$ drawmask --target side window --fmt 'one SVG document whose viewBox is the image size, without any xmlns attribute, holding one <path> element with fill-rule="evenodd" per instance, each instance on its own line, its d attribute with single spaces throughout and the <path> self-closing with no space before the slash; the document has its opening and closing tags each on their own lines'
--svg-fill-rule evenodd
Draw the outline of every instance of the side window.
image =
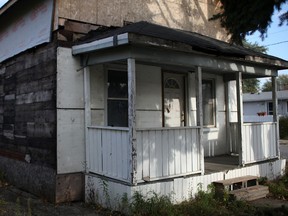
<svg viewBox="0 0 288 216">
<path fill-rule="evenodd" d="M 203 104 L 202 103 L 203 109 L 203 125 L 208 127 L 212 127 L 216 125 L 215 119 L 216 119 L 215 99 L 215 88 L 214 81 L 212 80 L 204 80 L 206 79 L 202 80 L 202 88 L 203 100 L 202 98 Z"/>
<path fill-rule="evenodd" d="M 268 115 L 273 115 L 273 103 L 272 102 L 268 102 L 267 107 L 267 111 Z"/>
<path fill-rule="evenodd" d="M 108 70 L 107 89 L 108 92 L 107 97 L 107 121 L 108 126 L 123 127 L 128 127 L 128 83 L 127 72 L 121 71 Z"/>
</svg>

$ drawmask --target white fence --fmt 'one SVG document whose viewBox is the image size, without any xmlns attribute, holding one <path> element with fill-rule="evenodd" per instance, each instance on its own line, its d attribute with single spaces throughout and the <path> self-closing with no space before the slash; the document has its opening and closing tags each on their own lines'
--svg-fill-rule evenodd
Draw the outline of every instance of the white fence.
<svg viewBox="0 0 288 216">
<path fill-rule="evenodd" d="M 201 159 L 199 137 L 199 127 L 189 127 L 187 128 L 169 128 L 137 129 L 137 178 L 138 182 L 144 181 L 150 181 L 164 178 L 168 178 L 196 173 L 201 173 L 201 168 L 200 161 Z M 88 167 L 90 172 L 102 175 L 122 181 L 129 182 L 129 176 L 131 172 L 129 164 L 132 153 L 129 147 L 129 132 L 128 128 L 103 127 L 88 127 L 89 144 L 87 145 L 88 151 Z"/>
<path fill-rule="evenodd" d="M 261 161 L 277 157 L 277 153 L 276 130 L 276 123 L 269 122 L 264 123 L 244 123 L 243 128 L 242 134 L 243 132 L 242 148 L 242 159 L 245 164 Z M 239 143 L 238 134 L 237 130 L 238 126 L 237 123 L 231 123 L 231 142 L 230 140 L 231 151 L 234 153 L 241 153 L 239 151 L 241 143 Z"/>
<path fill-rule="evenodd" d="M 185 128 L 175 128 L 141 129 L 137 129 L 137 180 L 143 180 L 147 181 L 184 175 L 201 172 L 200 160 L 201 160 L 199 137 L 199 127 L 187 127 Z"/>
</svg>

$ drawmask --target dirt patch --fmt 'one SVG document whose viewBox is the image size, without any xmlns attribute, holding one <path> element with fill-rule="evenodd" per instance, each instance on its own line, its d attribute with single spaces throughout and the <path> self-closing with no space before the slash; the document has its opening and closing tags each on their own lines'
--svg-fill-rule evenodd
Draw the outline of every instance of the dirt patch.
<svg viewBox="0 0 288 216">
<path fill-rule="evenodd" d="M 20 190 L 12 186 L 6 186 L 0 188 L 0 216 L 13 216 L 17 215 L 22 216 L 35 216 L 49 216 L 53 215 L 58 216 L 77 216 L 81 215 L 90 216 L 97 216 L 102 214 L 97 213 L 96 209 L 88 206 L 82 202 L 75 202 L 66 204 L 56 205 L 49 203 L 44 200 L 42 200 L 35 196 Z"/>
</svg>

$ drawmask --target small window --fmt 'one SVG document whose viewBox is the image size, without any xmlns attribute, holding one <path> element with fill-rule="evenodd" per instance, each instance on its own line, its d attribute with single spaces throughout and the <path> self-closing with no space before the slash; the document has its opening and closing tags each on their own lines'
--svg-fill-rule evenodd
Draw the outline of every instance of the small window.
<svg viewBox="0 0 288 216">
<path fill-rule="evenodd" d="M 165 88 L 176 89 L 180 89 L 180 87 L 178 83 L 175 79 L 171 78 L 168 78 L 165 82 Z"/>
<path fill-rule="evenodd" d="M 202 80 L 202 95 L 203 117 L 203 125 L 208 127 L 212 127 L 216 125 L 215 121 L 216 117 L 215 100 L 215 89 L 213 80 Z"/>
<path fill-rule="evenodd" d="M 273 115 L 273 102 L 268 102 L 267 107 L 267 111 L 268 115 Z"/>
<path fill-rule="evenodd" d="M 128 83 L 127 72 L 119 71 L 115 71 L 109 70 L 108 73 L 107 87 L 108 92 L 107 103 L 107 121 L 108 126 L 123 127 L 128 127 Z"/>
</svg>

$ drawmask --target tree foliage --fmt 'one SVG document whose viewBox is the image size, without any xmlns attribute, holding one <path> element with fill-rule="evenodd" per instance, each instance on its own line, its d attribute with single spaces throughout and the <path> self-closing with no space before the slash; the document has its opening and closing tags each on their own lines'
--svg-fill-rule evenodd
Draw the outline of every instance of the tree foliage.
<svg viewBox="0 0 288 216">
<path fill-rule="evenodd" d="M 243 84 L 242 82 L 243 88 L 243 93 L 256 93 L 260 91 L 260 81 L 256 78 L 250 78 L 252 79 L 247 79 L 243 80 Z M 250 49 L 258 52 L 265 53 L 267 52 L 267 47 L 259 45 L 259 44 L 255 42 L 256 43 L 250 43 L 245 40 L 243 42 L 243 46 Z"/>
<path fill-rule="evenodd" d="M 288 0 L 225 0 L 219 0 L 221 3 L 221 8 L 220 12 L 214 15 L 210 20 L 220 20 L 221 26 L 225 28 L 231 36 L 231 42 L 242 45 L 242 41 L 246 35 L 250 35 L 257 31 L 259 31 L 263 40 L 267 33 L 267 29 L 270 25 L 272 21 L 271 18 L 275 9 L 280 10 L 282 5 Z M 288 11 L 280 16 L 280 25 L 282 25 L 286 20 L 288 25 Z"/>
<path fill-rule="evenodd" d="M 280 75 L 280 76 L 276 78 L 277 84 L 278 89 L 276 89 L 280 91 L 283 90 L 288 90 L 288 75 Z M 272 80 L 270 79 L 268 80 L 263 84 L 262 89 L 263 92 L 272 91 Z"/>
</svg>

